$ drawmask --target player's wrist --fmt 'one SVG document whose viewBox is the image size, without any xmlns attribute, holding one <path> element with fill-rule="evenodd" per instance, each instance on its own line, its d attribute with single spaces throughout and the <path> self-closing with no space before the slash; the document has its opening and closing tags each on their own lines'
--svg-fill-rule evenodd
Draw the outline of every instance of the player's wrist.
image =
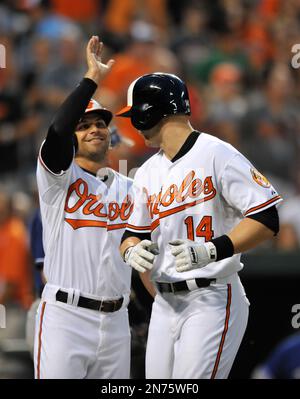
<svg viewBox="0 0 300 399">
<path fill-rule="evenodd" d="M 93 80 L 96 85 L 98 85 L 101 79 L 101 73 L 96 69 L 88 69 L 84 77 L 89 79 Z"/>
<path fill-rule="evenodd" d="M 216 249 L 215 245 L 211 242 L 207 242 L 205 243 L 194 243 L 188 247 L 191 261 L 192 264 L 197 266 L 198 267 L 203 267 L 208 264 L 212 262 L 216 261 L 217 256 Z"/>
<path fill-rule="evenodd" d="M 223 235 L 214 239 L 213 239 L 207 243 L 213 244 L 215 248 L 215 257 L 214 261 L 220 261 L 220 260 L 228 258 L 234 255 L 234 247 L 232 242 L 230 238 L 226 235 Z M 213 254 L 213 249 L 212 252 Z"/>
<path fill-rule="evenodd" d="M 123 253 L 122 257 L 124 262 L 128 264 L 128 260 L 132 251 L 135 246 L 136 245 L 130 245 L 132 246 L 128 246 Z"/>
<path fill-rule="evenodd" d="M 217 250 L 215 245 L 210 241 L 204 244 L 207 254 L 208 258 L 210 262 L 213 262 L 217 260 Z"/>
</svg>

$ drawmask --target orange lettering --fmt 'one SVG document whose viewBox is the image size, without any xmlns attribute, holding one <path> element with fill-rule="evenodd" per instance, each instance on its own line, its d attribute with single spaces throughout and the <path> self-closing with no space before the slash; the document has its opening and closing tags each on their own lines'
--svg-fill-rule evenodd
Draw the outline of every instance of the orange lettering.
<svg viewBox="0 0 300 399">
<path fill-rule="evenodd" d="M 80 179 L 79 179 L 70 185 L 66 199 L 65 206 L 65 211 L 69 213 L 73 213 L 75 212 L 83 205 L 87 198 L 88 192 L 88 188 L 87 184 L 84 180 Z M 70 207 L 68 206 L 68 202 L 70 198 L 71 194 L 75 191 L 79 199 L 78 200 L 74 205 L 74 206 Z M 80 190 L 81 186 L 83 187 L 81 192 Z"/>
<path fill-rule="evenodd" d="M 117 202 L 113 202 L 109 203 L 109 220 L 113 221 L 119 217 L 120 209 L 120 208 Z"/>
<path fill-rule="evenodd" d="M 161 200 L 161 204 L 166 207 L 173 203 L 176 196 L 177 194 L 178 196 L 178 189 L 176 184 L 172 184 L 167 190 L 164 195 L 163 195 Z M 169 199 L 167 202 L 167 198 L 169 197 Z"/>
<path fill-rule="evenodd" d="M 193 180 L 189 188 L 188 193 L 189 197 L 191 198 L 195 198 L 199 196 L 203 190 L 203 187 L 201 179 L 197 178 L 194 180 Z"/>
<path fill-rule="evenodd" d="M 122 221 L 128 220 L 133 210 L 133 206 L 134 206 L 131 198 L 128 194 L 122 204 L 120 211 L 120 217 Z"/>
<path fill-rule="evenodd" d="M 212 176 L 209 176 L 205 178 L 204 183 L 204 194 L 207 195 L 211 193 L 215 190 L 212 180 Z"/>
<path fill-rule="evenodd" d="M 199 197 L 202 193 L 206 196 L 197 200 L 176 207 L 176 212 L 180 212 L 182 210 L 209 200 L 215 197 L 216 193 L 211 176 L 205 178 L 204 182 L 199 178 L 195 178 L 195 171 L 191 170 L 183 180 L 179 188 L 176 184 L 171 184 L 163 194 L 162 190 L 157 194 L 153 194 L 149 195 L 147 190 L 144 186 L 143 190 L 147 198 L 147 205 L 151 219 L 153 219 L 155 215 L 159 215 L 160 219 L 165 212 L 170 212 L 173 210 L 164 211 L 158 207 L 164 207 L 168 207 L 176 201 L 178 203 L 183 203 L 187 198 L 195 199 Z"/>
<path fill-rule="evenodd" d="M 191 183 L 195 175 L 195 173 L 196 172 L 192 171 L 188 173 L 188 174 L 184 179 L 179 189 L 178 193 L 176 197 L 176 201 L 179 203 L 180 202 L 182 202 L 189 196 L 188 191 L 185 195 L 181 195 L 184 191 Z"/>
<path fill-rule="evenodd" d="M 98 203 L 100 200 L 102 196 L 101 195 L 97 196 L 93 194 L 89 194 L 87 198 L 87 202 L 89 200 L 83 209 L 83 214 L 87 215 L 94 214 L 95 216 L 104 217 L 107 215 L 103 213 L 101 213 L 101 209 L 102 209 L 104 205 L 102 203 Z M 90 208 L 94 205 L 97 204 L 93 209 Z"/>
</svg>

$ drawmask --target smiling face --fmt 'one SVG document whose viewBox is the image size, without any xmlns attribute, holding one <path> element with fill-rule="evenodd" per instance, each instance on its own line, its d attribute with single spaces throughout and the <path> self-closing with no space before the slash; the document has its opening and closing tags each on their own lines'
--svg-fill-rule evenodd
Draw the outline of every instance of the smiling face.
<svg viewBox="0 0 300 399">
<path fill-rule="evenodd" d="M 100 115 L 95 112 L 91 112 L 84 115 L 78 124 L 75 132 L 78 142 L 78 149 L 76 157 L 79 157 L 96 162 L 101 162 L 105 157 L 107 153 L 110 143 L 110 133 L 108 128 L 105 122 Z"/>
</svg>

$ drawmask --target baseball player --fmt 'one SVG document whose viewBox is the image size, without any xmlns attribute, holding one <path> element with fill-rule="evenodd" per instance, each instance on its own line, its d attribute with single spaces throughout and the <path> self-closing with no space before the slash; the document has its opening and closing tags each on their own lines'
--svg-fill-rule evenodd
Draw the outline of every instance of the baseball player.
<svg viewBox="0 0 300 399">
<path fill-rule="evenodd" d="M 127 308 L 129 300 L 131 268 L 124 264 L 117 249 L 128 218 L 132 209 L 132 204 L 128 190 L 131 184 L 130 180 L 107 167 L 107 155 L 110 142 L 109 124 L 112 118 L 111 112 L 101 107 L 92 97 L 98 85 L 114 64 L 111 59 L 107 64 L 102 63 L 101 56 L 103 45 L 97 36 L 93 36 L 88 43 L 86 53 L 88 69 L 84 78 L 61 106 L 56 114 L 40 151 L 37 169 L 37 179 L 43 228 L 43 244 L 45 252 L 44 271 L 46 282 L 36 320 L 34 356 L 35 378 L 129 378 L 130 360 L 130 335 Z"/>
<path fill-rule="evenodd" d="M 142 165 L 136 174 L 133 187 L 135 206 L 122 239 L 121 253 L 126 263 L 140 272 L 146 286 L 155 298 L 152 309 L 146 353 L 146 378 L 227 378 L 245 331 L 248 317 L 248 301 L 238 275 L 243 266 L 239 255 L 278 233 L 279 227 L 278 214 L 275 205 L 282 199 L 266 178 L 240 153 L 230 145 L 208 134 L 195 131 L 189 121 L 190 105 L 186 84 L 175 75 L 155 73 L 142 76 L 133 82 L 128 89 L 128 105 L 116 115 L 130 118 L 132 125 L 142 133 L 147 145 L 161 149 Z"/>
</svg>

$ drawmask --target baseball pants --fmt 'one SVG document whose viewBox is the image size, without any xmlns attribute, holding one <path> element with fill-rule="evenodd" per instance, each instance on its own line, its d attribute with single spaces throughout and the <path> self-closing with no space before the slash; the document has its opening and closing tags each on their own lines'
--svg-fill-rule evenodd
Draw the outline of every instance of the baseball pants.
<svg viewBox="0 0 300 399">
<path fill-rule="evenodd" d="M 249 303 L 242 285 L 236 273 L 230 277 L 205 288 L 178 294 L 169 293 L 157 294 L 153 304 L 148 336 L 146 355 L 146 379 L 224 379 L 228 377 L 230 371 L 244 334 L 248 319 Z"/>
<path fill-rule="evenodd" d="M 110 313 L 106 313 L 78 307 L 71 304 L 60 303 L 55 300 L 55 295 L 59 287 L 47 284 L 44 290 L 41 302 L 37 312 L 35 333 L 34 356 L 35 378 L 42 379 L 128 379 L 130 375 L 130 334 L 127 309 L 128 299 L 125 300 L 120 310 Z"/>
</svg>

